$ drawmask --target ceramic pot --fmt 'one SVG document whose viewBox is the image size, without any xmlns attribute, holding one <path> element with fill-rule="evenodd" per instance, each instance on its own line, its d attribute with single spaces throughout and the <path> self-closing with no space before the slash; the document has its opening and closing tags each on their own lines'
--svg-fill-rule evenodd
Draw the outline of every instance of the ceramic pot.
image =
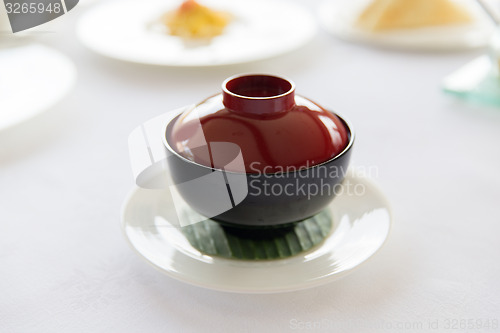
<svg viewBox="0 0 500 333">
<path fill-rule="evenodd" d="M 253 74 L 234 76 L 223 82 L 221 94 L 215 95 L 169 119 L 164 128 L 163 142 L 170 155 L 168 159 L 169 172 L 176 189 L 189 206 L 204 216 L 231 226 L 259 227 L 280 226 L 303 220 L 317 214 L 332 201 L 347 171 L 354 141 L 353 129 L 344 118 L 295 93 L 295 84 L 285 78 L 269 75 Z"/>
</svg>

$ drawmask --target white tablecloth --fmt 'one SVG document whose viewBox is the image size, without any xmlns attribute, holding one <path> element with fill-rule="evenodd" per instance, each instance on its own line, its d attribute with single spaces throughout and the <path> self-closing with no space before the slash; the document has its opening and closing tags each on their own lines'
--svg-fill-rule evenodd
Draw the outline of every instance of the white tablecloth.
<svg viewBox="0 0 500 333">
<path fill-rule="evenodd" d="M 361 332 L 382 331 L 462 331 L 490 323 L 489 328 L 470 331 L 500 331 L 500 267 L 498 263 L 500 226 L 500 109 L 463 103 L 440 92 L 440 79 L 483 52 L 477 51 L 438 54 L 384 50 L 340 41 L 323 32 L 301 50 L 274 59 L 241 65 L 201 69 L 180 69 L 130 64 L 101 57 L 85 49 L 75 38 L 74 24 L 86 8 L 82 5 L 61 18 L 54 33 L 41 34 L 40 41 L 70 56 L 78 68 L 78 81 L 73 91 L 61 102 L 48 112 L 0 134 L 0 332 L 224 332 L 247 331 L 266 332 L 311 331 Z M 394 225 L 386 246 L 371 260 L 347 277 L 317 288 L 284 294 L 251 295 L 216 292 L 178 282 L 153 269 L 129 248 L 120 230 L 120 212 L 122 203 L 133 184 L 128 156 L 127 139 L 129 132 L 144 121 L 172 109 L 198 101 L 219 91 L 221 82 L 228 76 L 243 72 L 266 72 L 285 75 L 295 80 L 298 92 L 347 116 L 355 126 L 357 134 L 353 165 L 377 170 L 372 176 L 391 202 L 394 212 Z M 312 10 L 318 5 L 318 1 L 302 2 Z"/>
</svg>

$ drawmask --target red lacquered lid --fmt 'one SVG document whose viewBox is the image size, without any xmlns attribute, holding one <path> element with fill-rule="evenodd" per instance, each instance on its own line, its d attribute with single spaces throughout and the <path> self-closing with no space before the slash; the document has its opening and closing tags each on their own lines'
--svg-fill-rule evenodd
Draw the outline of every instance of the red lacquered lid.
<svg viewBox="0 0 500 333">
<path fill-rule="evenodd" d="M 230 171 L 252 173 L 272 173 L 310 167 L 329 160 L 343 151 L 349 143 L 349 132 L 345 125 L 337 116 L 304 97 L 295 95 L 295 85 L 290 81 L 274 75 L 239 75 L 228 79 L 222 85 L 222 93 L 209 98 L 183 114 L 177 119 L 167 139 L 172 148 L 182 156 L 202 165 Z M 218 149 L 217 153 L 213 152 L 213 147 L 226 147 L 219 143 L 232 143 L 228 147 L 238 147 L 244 163 L 230 164 L 236 155 L 234 149 Z"/>
</svg>

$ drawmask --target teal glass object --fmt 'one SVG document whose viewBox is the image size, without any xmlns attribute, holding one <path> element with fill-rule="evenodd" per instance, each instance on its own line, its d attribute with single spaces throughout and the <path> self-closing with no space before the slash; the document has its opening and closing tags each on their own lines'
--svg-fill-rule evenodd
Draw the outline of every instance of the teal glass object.
<svg viewBox="0 0 500 333">
<path fill-rule="evenodd" d="M 443 82 L 443 88 L 444 92 L 448 93 L 467 100 L 490 105 L 500 106 L 500 78 L 496 67 L 493 63 L 490 56 L 485 55 L 475 59 L 462 67 L 445 78 Z"/>
<path fill-rule="evenodd" d="M 443 88 L 444 92 L 451 94 L 464 99 L 479 103 L 496 106 L 500 106 L 500 72 L 499 68 L 500 64 L 500 28 L 497 28 L 490 41 L 489 49 L 489 53 L 479 57 L 468 63 L 451 74 L 443 80 Z"/>
</svg>

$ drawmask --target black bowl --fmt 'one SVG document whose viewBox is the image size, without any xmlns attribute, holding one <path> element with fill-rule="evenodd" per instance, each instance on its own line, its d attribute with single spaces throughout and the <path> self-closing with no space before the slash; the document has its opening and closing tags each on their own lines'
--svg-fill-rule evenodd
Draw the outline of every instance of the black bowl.
<svg viewBox="0 0 500 333">
<path fill-rule="evenodd" d="M 199 213 L 218 222 L 234 227 L 277 227 L 304 220 L 318 213 L 330 203 L 339 189 L 347 171 L 354 141 L 354 134 L 351 126 L 345 119 L 336 114 L 345 125 L 348 131 L 349 139 L 347 146 L 340 154 L 325 162 L 305 168 L 297 169 L 288 168 L 276 173 L 240 173 L 217 169 L 202 165 L 190 160 L 176 152 L 168 141 L 172 127 L 179 116 L 172 118 L 166 127 L 165 132 L 164 143 L 171 155 L 167 158 L 171 178 L 179 193 L 189 206 Z"/>
</svg>

